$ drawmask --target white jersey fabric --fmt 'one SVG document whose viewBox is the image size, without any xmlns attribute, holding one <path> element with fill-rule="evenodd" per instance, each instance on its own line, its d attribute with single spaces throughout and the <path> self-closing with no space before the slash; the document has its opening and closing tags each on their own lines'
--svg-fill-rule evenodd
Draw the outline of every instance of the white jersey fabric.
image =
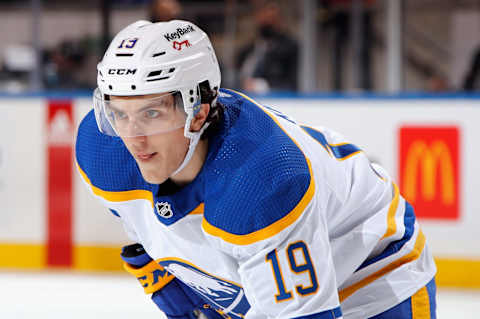
<svg viewBox="0 0 480 319">
<path fill-rule="evenodd" d="M 410 204 L 405 201 L 391 177 L 380 167 L 371 163 L 364 152 L 333 131 L 320 127 L 314 129 L 301 125 L 272 109 L 261 105 L 241 93 L 222 89 L 218 100 L 225 108 L 223 123 L 215 136 L 210 138 L 207 159 L 201 171 L 192 183 L 170 195 L 162 191 L 163 185 L 151 185 L 144 181 L 136 164 L 119 138 L 105 136 L 98 132 L 93 114 L 89 113 L 82 122 L 77 139 L 76 154 L 79 171 L 94 195 L 121 219 L 131 239 L 141 244 L 153 259 L 207 300 L 210 304 L 233 318 L 302 318 L 314 315 L 318 318 L 339 318 L 341 313 L 348 319 L 365 319 L 385 311 L 411 296 L 433 278 L 436 271 L 435 265 Z"/>
</svg>

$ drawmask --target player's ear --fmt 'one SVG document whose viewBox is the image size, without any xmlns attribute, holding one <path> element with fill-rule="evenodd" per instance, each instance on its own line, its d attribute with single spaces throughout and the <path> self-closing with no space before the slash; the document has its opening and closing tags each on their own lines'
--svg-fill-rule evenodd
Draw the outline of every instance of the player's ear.
<svg viewBox="0 0 480 319">
<path fill-rule="evenodd" d="M 195 132 L 199 131 L 205 122 L 207 118 L 210 111 L 210 106 L 208 103 L 200 104 L 200 108 L 198 112 L 192 120 L 190 127 L 191 132 Z"/>
</svg>

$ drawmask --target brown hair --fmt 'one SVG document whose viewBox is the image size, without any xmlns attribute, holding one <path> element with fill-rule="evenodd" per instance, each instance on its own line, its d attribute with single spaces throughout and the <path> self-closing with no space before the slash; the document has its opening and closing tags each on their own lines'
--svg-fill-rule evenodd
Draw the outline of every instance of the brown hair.
<svg viewBox="0 0 480 319">
<path fill-rule="evenodd" d="M 206 139 L 214 135 L 218 130 L 223 119 L 224 111 L 224 106 L 217 100 L 218 92 L 218 88 L 214 86 L 213 90 L 209 90 L 208 92 L 203 92 L 201 84 L 200 88 L 202 96 L 202 103 L 207 103 L 211 106 L 207 117 L 206 122 L 210 123 L 209 127 L 205 131 L 202 135 L 200 139 Z M 206 93 L 206 96 L 203 94 Z"/>
</svg>

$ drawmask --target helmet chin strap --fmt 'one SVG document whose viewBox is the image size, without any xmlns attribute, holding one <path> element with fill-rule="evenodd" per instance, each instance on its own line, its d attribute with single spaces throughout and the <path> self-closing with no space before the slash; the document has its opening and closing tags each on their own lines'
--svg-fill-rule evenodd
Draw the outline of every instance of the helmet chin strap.
<svg viewBox="0 0 480 319">
<path fill-rule="evenodd" d="M 205 123 L 201 129 L 197 132 L 190 132 L 188 128 L 190 127 L 190 124 L 191 120 L 187 120 L 187 124 L 185 130 L 185 136 L 189 138 L 190 139 L 189 148 L 185 157 L 181 165 L 169 176 L 173 176 L 177 174 L 186 167 L 189 162 L 193 156 L 194 152 L 202 134 L 208 127 L 210 123 Z"/>
<path fill-rule="evenodd" d="M 193 112 L 187 112 L 187 117 L 184 132 L 184 136 L 190 139 L 189 148 L 185 157 L 183 161 L 180 165 L 170 176 L 173 176 L 177 174 L 181 171 L 186 167 L 193 156 L 194 152 L 199 141 L 204 131 L 209 127 L 210 123 L 206 122 L 198 132 L 191 132 L 190 129 L 191 123 L 195 116 L 199 112 L 200 108 L 200 103 L 193 106 Z M 211 103 L 211 105 L 216 103 L 216 96 Z"/>
</svg>

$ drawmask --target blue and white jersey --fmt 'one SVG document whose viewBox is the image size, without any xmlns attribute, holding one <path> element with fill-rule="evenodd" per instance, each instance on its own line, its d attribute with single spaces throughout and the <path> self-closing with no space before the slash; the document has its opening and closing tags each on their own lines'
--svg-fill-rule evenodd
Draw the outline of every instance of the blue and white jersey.
<svg viewBox="0 0 480 319">
<path fill-rule="evenodd" d="M 391 178 L 382 168 L 371 163 L 362 151 L 329 129 L 303 126 L 272 109 L 261 105 L 241 93 L 222 89 L 218 101 L 225 106 L 224 119 L 218 133 L 209 139 L 208 155 L 200 172 L 193 181 L 172 195 L 161 195 L 161 185 L 152 185 L 144 181 L 134 159 L 119 138 L 102 135 L 97 128 L 92 111 L 81 122 L 77 138 L 76 155 L 79 171 L 93 193 L 104 205 L 121 218 L 131 239 L 142 244 L 151 257 L 187 285 L 232 318 L 301 318 L 313 315 L 317 318 L 368 318 L 388 309 L 411 296 L 434 277 L 436 269 L 411 206 L 404 200 Z"/>
</svg>

